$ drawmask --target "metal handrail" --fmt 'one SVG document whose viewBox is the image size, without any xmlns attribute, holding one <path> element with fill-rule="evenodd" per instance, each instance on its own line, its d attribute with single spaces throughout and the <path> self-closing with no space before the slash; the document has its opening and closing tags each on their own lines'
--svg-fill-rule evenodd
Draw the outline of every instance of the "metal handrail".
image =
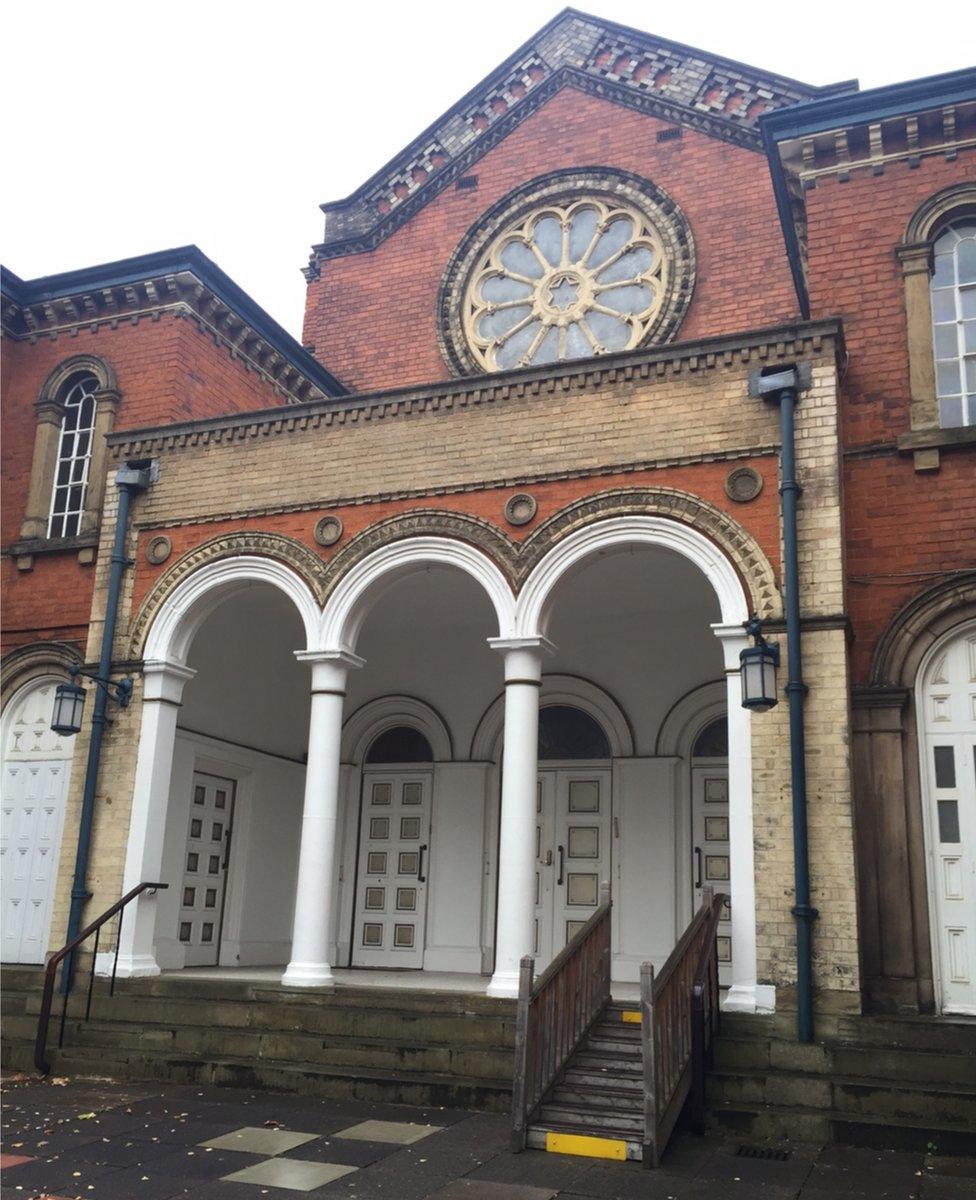
<svg viewBox="0 0 976 1200">
<path fill-rule="evenodd" d="M 95 939 L 92 955 L 92 963 L 87 992 L 85 1020 L 90 1018 L 92 996 L 100 932 L 101 928 L 118 912 L 119 920 L 109 994 L 114 995 L 115 981 L 119 954 L 122 913 L 130 901 L 142 893 L 168 889 L 169 885 L 161 882 L 142 882 L 127 893 L 86 927 L 74 938 L 51 956 L 47 963 L 35 1042 L 34 1063 L 41 1075 L 48 1075 L 51 1070 L 46 1053 L 54 990 L 58 967 L 62 961 L 73 956 L 78 947 L 94 933 Z M 70 960 L 65 969 L 70 983 L 63 993 L 58 1043 L 59 1049 L 63 1042 L 69 995 L 71 991 L 72 964 Z"/>
</svg>

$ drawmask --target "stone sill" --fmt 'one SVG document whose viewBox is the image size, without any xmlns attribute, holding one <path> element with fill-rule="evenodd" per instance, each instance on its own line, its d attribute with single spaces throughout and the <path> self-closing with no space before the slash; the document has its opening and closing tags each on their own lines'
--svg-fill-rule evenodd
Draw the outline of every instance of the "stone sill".
<svg viewBox="0 0 976 1200">
<path fill-rule="evenodd" d="M 34 558 L 39 555 L 76 553 L 78 561 L 82 565 L 91 565 L 95 561 L 99 539 L 98 530 L 69 538 L 39 538 L 25 539 L 11 544 L 2 551 L 5 556 L 13 558 L 19 571 L 33 570 Z"/>
<path fill-rule="evenodd" d="M 905 454 L 913 453 L 916 472 L 937 472 L 940 468 L 940 452 L 943 450 L 976 445 L 976 426 L 964 426 L 946 429 L 937 428 L 916 430 L 900 435 L 897 440 L 898 452 Z"/>
</svg>

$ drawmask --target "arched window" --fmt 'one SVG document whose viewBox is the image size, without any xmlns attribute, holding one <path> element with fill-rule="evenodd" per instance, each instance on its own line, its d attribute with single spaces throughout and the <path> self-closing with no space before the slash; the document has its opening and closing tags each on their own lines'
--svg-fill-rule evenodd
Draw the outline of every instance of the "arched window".
<svg viewBox="0 0 976 1200">
<path fill-rule="evenodd" d="M 602 760 L 611 758 L 611 749 L 605 732 L 591 716 L 577 708 L 566 705 L 551 705 L 541 709 L 539 716 L 539 739 L 538 760 Z"/>
<path fill-rule="evenodd" d="M 407 726 L 396 726 L 383 732 L 371 743 L 364 762 L 371 765 L 386 764 L 427 763 L 433 762 L 433 754 L 429 743 L 424 735 L 414 728 Z"/>
<path fill-rule="evenodd" d="M 728 725 L 727 718 L 723 715 L 707 724 L 698 735 L 695 741 L 692 752 L 692 757 L 728 758 Z"/>
<path fill-rule="evenodd" d="M 91 372 L 79 372 L 65 380 L 58 398 L 63 409 L 58 452 L 47 532 L 48 538 L 73 537 L 79 533 L 88 481 L 95 417 L 95 396 L 100 383 Z"/>
<path fill-rule="evenodd" d="M 934 242 L 934 267 L 931 283 L 931 298 L 936 381 L 940 424 L 944 429 L 976 424 L 976 216 L 953 221 Z"/>
</svg>

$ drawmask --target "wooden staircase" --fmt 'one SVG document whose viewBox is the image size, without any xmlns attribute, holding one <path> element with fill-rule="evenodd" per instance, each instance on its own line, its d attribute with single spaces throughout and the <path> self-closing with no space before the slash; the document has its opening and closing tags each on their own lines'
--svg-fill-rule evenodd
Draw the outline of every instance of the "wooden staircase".
<svg viewBox="0 0 976 1200">
<path fill-rule="evenodd" d="M 704 1130 L 705 1074 L 718 1024 L 718 968 L 715 936 L 725 898 L 705 889 L 702 905 L 657 976 L 651 963 L 642 965 L 640 1007 L 615 1004 L 610 999 L 610 890 L 604 883 L 599 908 L 536 981 L 531 957 L 522 959 L 515 1042 L 516 1057 L 512 1109 L 512 1146 L 517 1151 L 529 1146 L 562 1153 L 641 1161 L 648 1167 L 657 1166 L 683 1107 L 689 1102 L 694 1128 Z"/>
<path fill-rule="evenodd" d="M 570 1058 L 560 1079 L 549 1089 L 528 1129 L 527 1146 L 544 1150 L 551 1135 L 556 1135 L 555 1142 L 566 1145 L 569 1139 L 582 1136 L 604 1142 L 621 1143 L 611 1156 L 641 1160 L 644 1128 L 643 1069 L 639 1009 L 611 1002 L 604 1008 L 577 1050 Z M 609 1153 L 614 1147 L 594 1146 Z"/>
</svg>

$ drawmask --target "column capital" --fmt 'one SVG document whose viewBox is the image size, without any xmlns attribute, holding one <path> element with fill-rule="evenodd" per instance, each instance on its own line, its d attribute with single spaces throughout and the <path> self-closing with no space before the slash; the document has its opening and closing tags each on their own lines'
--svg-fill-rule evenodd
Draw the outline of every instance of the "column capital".
<svg viewBox="0 0 976 1200">
<path fill-rule="evenodd" d="M 349 651 L 337 649 L 330 650 L 302 650 L 294 652 L 296 659 L 312 666 L 312 692 L 332 692 L 343 694 L 349 669 L 358 669 L 365 665 L 365 659 Z"/>
<path fill-rule="evenodd" d="M 748 647 L 751 643 L 750 637 L 747 633 L 743 624 L 734 624 L 712 623 L 711 629 L 720 642 L 723 650 L 725 672 L 738 672 L 740 664 L 739 656 L 742 650 Z"/>
<path fill-rule="evenodd" d="M 184 664 L 169 660 L 145 660 L 142 669 L 144 682 L 143 689 L 143 700 L 179 704 L 185 684 L 195 677 L 196 671 Z"/>
<path fill-rule="evenodd" d="M 541 682 L 543 657 L 555 655 L 556 646 L 542 635 L 522 637 L 487 638 L 490 648 L 504 654 L 505 682 Z"/>
</svg>

